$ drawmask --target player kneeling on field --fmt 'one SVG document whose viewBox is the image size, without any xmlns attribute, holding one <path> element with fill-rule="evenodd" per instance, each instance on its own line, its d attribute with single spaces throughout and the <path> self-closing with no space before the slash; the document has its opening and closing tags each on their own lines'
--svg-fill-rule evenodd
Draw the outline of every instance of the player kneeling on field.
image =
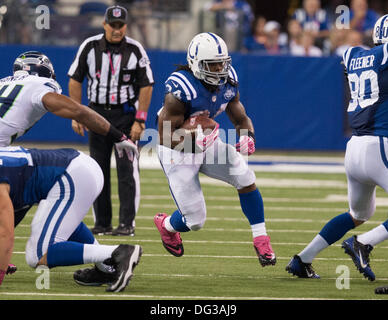
<svg viewBox="0 0 388 320">
<path fill-rule="evenodd" d="M 2 147 L 0 151 L 0 240 L 0 285 L 8 272 L 14 271 L 10 265 L 14 243 L 14 229 L 23 218 L 32 205 L 38 205 L 31 224 L 31 234 L 26 246 L 26 262 L 33 268 L 42 265 L 52 267 L 95 263 L 94 279 L 86 279 L 82 278 L 83 270 L 77 271 L 74 275 L 75 280 L 80 284 L 95 285 L 108 284 L 107 292 L 119 292 L 124 290 L 132 276 L 134 267 L 138 264 L 142 253 L 142 248 L 138 245 L 121 244 L 117 245 L 99 245 L 90 231 L 82 221 L 103 187 L 103 175 L 99 166 L 92 158 L 74 149 L 41 150 L 37 149 L 25 149 L 21 147 Z"/>
</svg>

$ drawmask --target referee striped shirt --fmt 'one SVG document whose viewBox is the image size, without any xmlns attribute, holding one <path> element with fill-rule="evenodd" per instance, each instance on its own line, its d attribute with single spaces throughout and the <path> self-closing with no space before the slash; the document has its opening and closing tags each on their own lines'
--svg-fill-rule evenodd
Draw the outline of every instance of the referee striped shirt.
<svg viewBox="0 0 388 320">
<path fill-rule="evenodd" d="M 151 85 L 153 85 L 154 81 L 149 59 L 146 52 L 141 44 L 137 41 L 129 37 L 124 37 L 119 44 L 113 45 L 107 42 L 103 33 L 95 36 L 87 38 L 81 45 L 73 62 L 68 72 L 68 76 L 77 81 L 82 83 L 86 75 L 88 81 L 87 92 L 89 101 L 96 104 L 107 105 L 112 105 L 123 104 L 127 102 L 138 108 L 138 97 L 140 88 Z"/>
</svg>

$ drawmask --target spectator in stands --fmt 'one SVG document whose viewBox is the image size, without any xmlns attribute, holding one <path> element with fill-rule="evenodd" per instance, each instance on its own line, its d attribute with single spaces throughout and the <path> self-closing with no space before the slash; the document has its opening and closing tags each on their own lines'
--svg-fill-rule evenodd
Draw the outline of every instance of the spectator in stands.
<svg viewBox="0 0 388 320">
<path fill-rule="evenodd" d="M 297 20 L 293 19 L 292 19 L 288 22 L 287 26 L 288 40 L 287 39 L 288 45 L 288 52 L 292 52 L 294 47 L 296 46 L 300 46 L 301 44 L 301 40 L 303 32 L 302 26 L 301 25 Z"/>
<path fill-rule="evenodd" d="M 264 46 L 265 44 L 266 52 L 269 54 L 283 54 L 287 53 L 287 46 L 284 45 L 280 43 L 280 37 L 281 25 L 276 21 L 269 21 L 265 24 L 264 29 L 265 37 L 265 41 Z"/>
<path fill-rule="evenodd" d="M 335 52 L 336 54 L 337 55 L 342 56 L 345 51 L 350 47 L 355 47 L 359 46 L 365 48 L 365 49 L 369 49 L 369 47 L 364 45 L 362 33 L 356 30 L 347 30 L 346 34 L 345 43 L 337 48 Z"/>
<path fill-rule="evenodd" d="M 329 45 L 327 49 L 327 55 L 329 55 L 336 54 L 336 50 L 343 45 L 345 45 L 347 32 L 349 30 L 345 29 L 341 29 L 333 27 L 330 32 L 329 41 Z"/>
<path fill-rule="evenodd" d="M 251 7 L 247 1 L 241 0 L 213 0 L 212 3 L 205 6 L 205 9 L 216 12 L 216 19 L 217 27 L 223 30 L 229 30 L 234 29 L 237 27 L 242 38 L 249 36 L 251 32 L 251 26 L 254 19 L 254 15 L 252 11 Z M 223 21 L 225 25 L 221 25 Z"/>
<path fill-rule="evenodd" d="M 329 23 L 326 11 L 321 8 L 321 4 L 320 0 L 303 0 L 303 8 L 297 9 L 292 17 L 294 19 L 298 21 L 301 25 L 303 30 L 312 33 L 317 40 L 321 42 L 325 38 L 329 36 Z"/>
<path fill-rule="evenodd" d="M 311 32 L 304 31 L 300 37 L 300 44 L 296 44 L 292 47 L 290 51 L 291 55 L 296 56 L 322 57 L 320 56 L 324 55 L 322 54 L 322 50 L 316 46 L 314 46 L 314 36 Z"/>
<path fill-rule="evenodd" d="M 252 26 L 252 33 L 244 39 L 244 45 L 243 52 L 256 53 L 265 52 L 266 50 L 265 45 L 266 39 L 266 35 L 264 31 L 264 29 L 266 22 L 266 18 L 262 16 L 260 16 L 256 18 L 255 19 Z"/>
<path fill-rule="evenodd" d="M 143 46 L 143 47 L 148 48 L 149 46 L 148 36 L 147 19 L 151 14 L 150 9 L 151 5 L 149 0 L 116 0 L 116 4 L 120 6 L 124 7 L 128 10 L 129 20 L 132 22 L 127 25 L 127 29 L 129 34 L 132 38 L 134 37 L 133 32 L 134 26 L 136 26 L 139 32 Z"/>
<path fill-rule="evenodd" d="M 370 37 L 373 31 L 374 25 L 378 19 L 378 15 L 374 10 L 369 9 L 367 0 L 351 0 L 350 23 L 350 28 L 362 32 L 365 36 Z"/>
</svg>

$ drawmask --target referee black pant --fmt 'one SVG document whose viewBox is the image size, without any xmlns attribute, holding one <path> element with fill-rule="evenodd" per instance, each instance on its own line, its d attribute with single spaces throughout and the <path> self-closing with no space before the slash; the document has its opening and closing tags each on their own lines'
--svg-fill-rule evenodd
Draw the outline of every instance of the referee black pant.
<svg viewBox="0 0 388 320">
<path fill-rule="evenodd" d="M 138 206 L 140 189 L 138 159 L 134 159 L 133 162 L 129 160 L 125 152 L 122 158 L 119 157 L 114 146 L 114 142 L 109 138 L 89 131 L 89 143 L 90 155 L 100 166 L 103 172 L 104 178 L 104 186 L 93 206 L 95 218 L 95 226 L 104 227 L 108 227 L 112 226 L 112 212 L 111 189 L 111 161 L 112 149 L 114 152 L 116 161 L 118 184 L 118 192 L 120 205 L 119 212 L 119 224 L 123 224 L 127 226 L 134 226 L 135 217 Z M 114 126 L 128 136 L 132 125 L 134 121 L 134 113 L 124 113 L 122 108 L 107 110 L 100 106 L 91 105 L 91 108 L 97 112 L 110 122 Z"/>
</svg>

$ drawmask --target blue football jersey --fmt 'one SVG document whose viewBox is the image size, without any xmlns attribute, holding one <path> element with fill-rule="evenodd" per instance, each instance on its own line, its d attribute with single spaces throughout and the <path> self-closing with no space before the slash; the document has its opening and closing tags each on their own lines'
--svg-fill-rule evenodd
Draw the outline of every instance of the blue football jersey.
<svg viewBox="0 0 388 320">
<path fill-rule="evenodd" d="M 223 85 L 219 86 L 216 91 L 212 92 L 205 87 L 200 80 L 196 78 L 190 71 L 181 70 L 172 73 L 165 82 L 165 93 L 171 93 L 179 100 L 184 103 L 186 109 L 185 112 L 185 119 L 202 111 L 209 111 L 209 117 L 213 118 L 225 110 L 227 105 L 238 93 L 237 85 L 235 86 L 227 82 Z M 237 84 L 238 79 L 235 71 L 232 66 L 228 76 Z"/>
<path fill-rule="evenodd" d="M 387 69 L 388 65 L 388 44 L 384 44 L 370 49 L 366 49 L 359 47 L 351 47 L 344 52 L 343 59 L 348 75 L 348 79 L 351 96 L 347 110 L 350 124 L 353 131 L 353 135 L 361 136 L 363 135 L 388 136 L 388 73 Z"/>
<path fill-rule="evenodd" d="M 0 182 L 7 182 L 10 186 L 10 195 L 14 208 L 16 216 L 19 211 L 23 211 L 23 208 L 29 207 L 40 202 L 40 200 L 45 199 L 50 190 L 65 171 L 71 160 L 78 156 L 79 152 L 73 149 L 40 150 L 36 149 L 25 149 L 21 147 L 2 147 L 0 150 Z"/>
</svg>

